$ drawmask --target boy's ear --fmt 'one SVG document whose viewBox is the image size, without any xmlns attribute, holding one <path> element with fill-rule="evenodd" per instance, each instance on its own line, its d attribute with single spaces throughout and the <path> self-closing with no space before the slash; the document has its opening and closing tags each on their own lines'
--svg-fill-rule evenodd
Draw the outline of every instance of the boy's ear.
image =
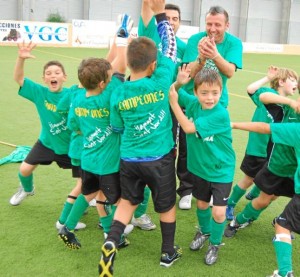
<svg viewBox="0 0 300 277">
<path fill-rule="evenodd" d="M 107 84 L 103 81 L 102 80 L 99 84 L 99 87 L 102 89 L 104 89 L 106 85 Z"/>
</svg>

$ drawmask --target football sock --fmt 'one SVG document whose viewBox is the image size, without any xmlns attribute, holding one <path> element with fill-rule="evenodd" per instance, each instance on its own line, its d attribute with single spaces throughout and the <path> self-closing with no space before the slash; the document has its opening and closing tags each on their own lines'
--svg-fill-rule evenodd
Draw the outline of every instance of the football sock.
<svg viewBox="0 0 300 277">
<path fill-rule="evenodd" d="M 121 222 L 117 220 L 113 220 L 112 223 L 111 227 L 111 231 L 108 233 L 108 237 L 107 237 L 106 241 L 112 241 L 116 243 L 118 245 L 120 241 L 121 236 L 124 232 L 126 225 L 125 225 Z"/>
<path fill-rule="evenodd" d="M 88 203 L 84 195 L 80 194 L 77 198 L 73 205 L 73 206 L 65 223 L 66 227 L 70 230 L 74 230 L 77 224 L 87 208 L 88 206 L 89 208 L 89 201 Z"/>
<path fill-rule="evenodd" d="M 116 209 L 116 207 L 117 206 L 113 205 L 111 207 L 111 213 L 109 214 L 106 215 L 108 216 L 101 217 L 101 221 L 104 233 L 108 233 L 107 234 L 110 232 L 113 219 Z"/>
<path fill-rule="evenodd" d="M 148 207 L 148 203 L 150 196 L 151 191 L 149 187 L 147 185 L 144 189 L 144 199 L 138 206 L 134 213 L 134 217 L 137 218 L 141 217 L 144 213 L 145 214 Z"/>
<path fill-rule="evenodd" d="M 256 220 L 264 209 L 257 210 L 252 206 L 252 202 L 249 202 L 245 207 L 242 212 L 241 212 L 237 215 L 236 219 L 239 224 L 243 224 L 249 221 L 250 220 Z"/>
<path fill-rule="evenodd" d="M 273 245 L 275 249 L 277 262 L 278 266 L 278 272 L 280 275 L 281 276 L 286 276 L 286 274 L 290 271 L 292 271 L 292 246 L 290 243 L 279 241 L 273 241 Z"/>
<path fill-rule="evenodd" d="M 210 234 L 211 232 L 212 227 L 211 224 L 211 208 L 209 207 L 205 210 L 200 210 L 198 207 L 196 211 L 198 222 L 200 229 L 203 234 Z"/>
<path fill-rule="evenodd" d="M 59 222 L 62 224 L 64 224 L 66 221 L 68 217 L 73 206 L 73 203 L 70 203 L 66 201 L 64 204 L 64 205 L 63 209 L 59 218 Z"/>
<path fill-rule="evenodd" d="M 226 219 L 224 222 L 220 223 L 217 223 L 212 217 L 211 224 L 211 234 L 209 240 L 211 244 L 216 245 L 220 245 L 222 241 L 222 237 L 227 223 Z"/>
<path fill-rule="evenodd" d="M 174 242 L 176 226 L 176 221 L 172 223 L 168 223 L 160 221 L 161 232 L 162 236 L 162 241 L 161 252 L 164 253 L 168 253 L 169 255 L 173 255 L 175 252 L 174 246 Z"/>
<path fill-rule="evenodd" d="M 24 189 L 25 192 L 32 192 L 33 188 L 33 174 L 30 175 L 26 177 L 22 175 L 21 174 L 19 171 L 18 176 L 21 184 Z"/>
<path fill-rule="evenodd" d="M 230 206 L 235 207 L 238 202 L 241 198 L 246 192 L 246 190 L 242 189 L 237 185 L 239 184 L 237 184 L 234 186 L 229 199 L 228 200 L 228 206 Z"/>
<path fill-rule="evenodd" d="M 258 197 L 260 193 L 260 189 L 254 184 L 250 192 L 251 196 L 254 198 Z"/>
</svg>

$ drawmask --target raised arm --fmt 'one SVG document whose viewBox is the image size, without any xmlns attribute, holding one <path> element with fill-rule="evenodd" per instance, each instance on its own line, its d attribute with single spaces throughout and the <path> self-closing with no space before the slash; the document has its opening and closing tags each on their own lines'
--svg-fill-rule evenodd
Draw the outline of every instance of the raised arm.
<svg viewBox="0 0 300 277">
<path fill-rule="evenodd" d="M 14 70 L 14 80 L 21 86 L 23 86 L 24 80 L 24 68 L 25 60 L 31 58 L 35 58 L 31 53 L 31 52 L 36 46 L 37 45 L 31 42 L 26 45 L 24 41 L 23 42 L 23 43 L 18 44 L 18 58 L 17 58 Z"/>
<path fill-rule="evenodd" d="M 247 91 L 249 94 L 253 94 L 260 88 L 271 81 L 275 78 L 279 68 L 271 65 L 268 69 L 267 75 L 260 79 L 252 83 L 247 87 Z"/>
<path fill-rule="evenodd" d="M 149 0 L 143 0 L 142 2 L 141 17 L 143 22 L 145 26 L 146 27 L 147 27 L 154 14 L 153 13 L 153 12 L 149 4 Z"/>
<path fill-rule="evenodd" d="M 159 34 L 162 44 L 162 55 L 167 57 L 173 60 L 174 63 L 176 63 L 177 50 L 175 34 L 167 19 L 165 12 L 165 1 L 163 0 L 149 0 L 149 4 L 156 17 L 158 34 Z"/>
</svg>

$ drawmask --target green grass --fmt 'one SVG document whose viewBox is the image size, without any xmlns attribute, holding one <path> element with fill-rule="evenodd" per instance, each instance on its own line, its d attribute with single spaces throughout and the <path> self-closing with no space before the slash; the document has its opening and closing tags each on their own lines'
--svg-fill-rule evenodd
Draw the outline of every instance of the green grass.
<svg viewBox="0 0 300 277">
<path fill-rule="evenodd" d="M 96 228 L 98 218 L 95 208 L 90 208 L 89 213 L 81 219 L 89 226 L 84 230 L 76 233 L 83 246 L 79 251 L 67 250 L 58 238 L 54 225 L 60 213 L 67 195 L 74 185 L 70 171 L 61 170 L 55 165 L 38 167 L 34 174 L 34 180 L 36 187 L 36 195 L 27 199 L 19 206 L 14 207 L 8 204 L 8 200 L 18 187 L 17 175 L 19 164 L 7 164 L 0 167 L 1 184 L 0 205 L 1 224 L 0 233 L 0 276 L 97 276 L 97 268 L 103 236 L 102 231 Z M 232 239 L 224 239 L 225 246 L 221 249 L 218 263 L 210 267 L 204 265 L 203 260 L 206 247 L 198 252 L 191 252 L 188 247 L 194 235 L 196 223 L 195 204 L 193 199 L 193 210 L 189 211 L 178 210 L 176 242 L 182 246 L 184 253 L 182 259 L 169 269 L 159 267 L 160 247 L 161 240 L 159 228 L 150 232 L 135 230 L 130 236 L 131 246 L 119 252 L 115 265 L 115 276 L 223 276 L 265 276 L 277 269 L 275 255 L 271 241 L 275 231 L 269 222 L 281 212 L 288 199 L 281 198 L 270 206 L 252 226 L 241 231 Z M 18 87 L 13 80 L 12 75 L 17 52 L 16 47 L 1 47 L 0 56 L 0 113 L 1 125 L 0 140 L 18 145 L 33 145 L 39 134 L 40 124 L 34 105 L 17 95 Z M 244 54 L 244 69 L 236 73 L 233 79 L 229 81 L 230 101 L 229 109 L 232 121 L 249 121 L 255 108 L 246 93 L 247 85 L 263 76 L 270 64 L 292 68 L 300 72 L 299 56 Z M 106 50 L 92 49 L 40 48 L 33 51 L 37 59 L 26 61 L 26 76 L 38 82 L 41 81 L 43 65 L 50 59 L 58 59 L 65 65 L 68 76 L 67 86 L 77 83 L 76 74 L 78 64 L 82 58 L 90 56 L 104 57 Z M 235 183 L 242 177 L 239 166 L 243 157 L 247 140 L 247 132 L 233 131 L 234 146 L 237 156 Z M 300 244 L 298 236 L 293 244 L 294 272 L 300 274 L 300 263 L 299 256 Z M 0 158 L 14 151 L 11 147 L 0 145 Z M 158 215 L 154 213 L 151 202 L 148 212 L 159 227 Z M 240 211 L 248 201 L 242 198 L 235 211 Z"/>
</svg>

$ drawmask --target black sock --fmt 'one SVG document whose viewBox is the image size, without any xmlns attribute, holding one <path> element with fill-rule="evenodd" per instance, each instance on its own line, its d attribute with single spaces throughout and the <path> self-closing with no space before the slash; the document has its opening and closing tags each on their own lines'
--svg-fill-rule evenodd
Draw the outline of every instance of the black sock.
<svg viewBox="0 0 300 277">
<path fill-rule="evenodd" d="M 111 229 L 106 240 L 112 241 L 116 243 L 117 244 L 119 244 L 121 236 L 124 232 L 126 225 L 117 220 L 113 220 L 112 222 Z"/>
<path fill-rule="evenodd" d="M 161 230 L 162 238 L 162 245 L 161 252 L 163 253 L 167 253 L 171 256 L 175 253 L 174 246 L 174 241 L 176 226 L 176 221 L 172 223 L 168 223 L 160 221 Z"/>
</svg>

